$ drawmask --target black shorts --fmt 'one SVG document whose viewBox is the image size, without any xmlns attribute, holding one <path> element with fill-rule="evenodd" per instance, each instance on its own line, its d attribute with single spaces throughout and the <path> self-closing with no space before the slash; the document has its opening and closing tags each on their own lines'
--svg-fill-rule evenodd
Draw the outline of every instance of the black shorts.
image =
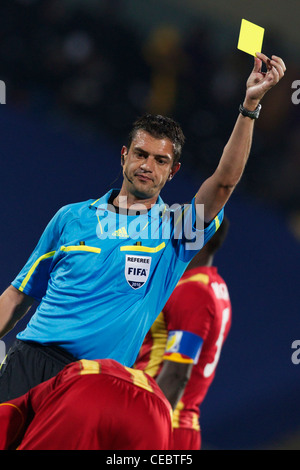
<svg viewBox="0 0 300 470">
<path fill-rule="evenodd" d="M 38 343 L 16 340 L 9 350 L 5 360 L 0 370 L 0 403 L 16 398 L 26 393 L 31 388 L 53 377 L 68 364 L 77 360 L 65 350 L 56 346 L 44 346 Z"/>
</svg>

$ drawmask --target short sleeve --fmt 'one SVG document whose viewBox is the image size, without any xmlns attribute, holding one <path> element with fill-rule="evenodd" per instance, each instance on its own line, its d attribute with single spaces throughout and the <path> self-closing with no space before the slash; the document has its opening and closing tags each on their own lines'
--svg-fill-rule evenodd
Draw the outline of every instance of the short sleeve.
<svg viewBox="0 0 300 470">
<path fill-rule="evenodd" d="M 213 220 L 205 226 L 199 226 L 200 224 L 196 215 L 196 209 L 195 196 L 191 202 L 191 203 L 180 206 L 174 212 L 174 242 L 176 245 L 177 254 L 180 259 L 185 262 L 189 262 L 195 255 L 210 239 L 218 229 L 223 220 L 224 214 L 224 209 L 223 207 Z"/>
<path fill-rule="evenodd" d="M 36 246 L 25 265 L 16 277 L 11 283 L 14 287 L 39 301 L 40 301 L 46 292 L 50 273 L 50 268 L 60 239 L 62 228 L 62 220 L 66 210 L 66 206 L 58 211 L 50 221 L 46 227 Z"/>
</svg>

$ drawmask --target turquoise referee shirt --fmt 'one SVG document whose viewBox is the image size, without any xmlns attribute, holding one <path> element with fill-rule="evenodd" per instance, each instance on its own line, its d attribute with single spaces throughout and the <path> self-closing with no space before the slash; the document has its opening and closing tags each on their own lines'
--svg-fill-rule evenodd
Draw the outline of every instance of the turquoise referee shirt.
<svg viewBox="0 0 300 470">
<path fill-rule="evenodd" d="M 169 208 L 160 197 L 150 210 L 140 214 L 118 214 L 109 203 L 109 198 L 115 190 L 111 190 L 100 199 L 71 204 L 61 208 L 48 224 L 37 245 L 24 267 L 12 283 L 16 288 L 40 302 L 35 312 L 24 331 L 20 332 L 16 337 L 24 341 L 33 341 L 47 345 L 54 344 L 63 348 L 78 358 L 94 359 L 111 358 L 129 367 L 133 364 L 146 334 L 168 299 L 191 259 L 216 231 L 223 219 L 223 209 L 204 230 L 195 229 L 195 205 L 194 198 L 191 204 Z"/>
</svg>

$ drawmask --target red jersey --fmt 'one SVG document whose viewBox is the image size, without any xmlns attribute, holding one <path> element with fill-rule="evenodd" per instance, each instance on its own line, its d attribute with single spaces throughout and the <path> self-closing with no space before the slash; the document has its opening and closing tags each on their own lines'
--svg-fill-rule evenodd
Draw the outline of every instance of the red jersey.
<svg viewBox="0 0 300 470">
<path fill-rule="evenodd" d="M 203 267 L 203 266 L 186 271 L 179 282 L 161 313 L 146 336 L 134 367 L 143 370 L 156 379 L 160 371 L 163 360 L 172 360 L 176 362 L 189 362 L 179 354 L 166 354 L 169 332 L 173 330 L 177 331 L 189 332 L 202 338 L 203 342 L 198 362 L 193 366 L 192 373 L 183 395 L 176 408 L 173 415 L 173 427 L 189 429 L 200 430 L 199 423 L 200 407 L 214 378 L 223 343 L 230 331 L 232 310 L 228 290 L 224 281 L 217 271 L 217 267 Z"/>
<path fill-rule="evenodd" d="M 113 360 L 107 359 L 97 361 L 83 360 L 67 365 L 57 376 L 36 386 L 23 396 L 0 405 L 0 449 L 39 450 L 148 450 L 158 449 L 167 450 L 171 447 L 172 437 L 171 407 L 155 381 L 141 371 L 125 367 Z"/>
</svg>

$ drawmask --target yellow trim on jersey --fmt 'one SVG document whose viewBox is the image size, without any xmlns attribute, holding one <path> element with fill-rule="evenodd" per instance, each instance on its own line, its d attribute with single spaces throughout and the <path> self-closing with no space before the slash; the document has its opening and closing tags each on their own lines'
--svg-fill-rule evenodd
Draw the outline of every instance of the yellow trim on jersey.
<svg viewBox="0 0 300 470">
<path fill-rule="evenodd" d="M 18 411 L 21 416 L 22 421 L 15 435 L 11 440 L 11 442 L 15 441 L 15 440 L 19 434 L 24 424 L 24 417 L 23 413 L 19 407 L 11 403 L 1 403 L 0 406 L 10 406 Z"/>
<path fill-rule="evenodd" d="M 55 252 L 56 251 L 51 251 L 39 257 L 35 262 L 31 268 L 28 272 L 24 279 L 19 288 L 19 289 L 22 293 L 24 289 L 29 280 L 39 263 L 43 260 L 51 257 L 54 256 Z"/>
<path fill-rule="evenodd" d="M 1 363 L 0 368 L 0 372 L 3 365 L 4 365 L 7 358 L 7 356 L 6 354 L 2 362 Z"/>
<path fill-rule="evenodd" d="M 122 246 L 120 247 L 120 251 L 138 251 L 142 252 L 155 253 L 161 250 L 165 247 L 165 242 L 162 243 L 156 247 L 136 246 L 138 245 L 126 246 Z"/>
<path fill-rule="evenodd" d="M 79 375 L 85 375 L 96 374 L 100 374 L 101 370 L 101 366 L 99 362 L 91 360 L 89 360 L 83 359 L 79 361 L 82 368 L 79 373 Z"/>
<path fill-rule="evenodd" d="M 176 226 L 177 226 L 179 222 L 180 222 L 183 217 L 184 214 L 188 208 L 188 207 L 189 206 L 185 207 L 183 211 L 182 211 L 180 215 L 177 219 L 175 225 Z"/>
<path fill-rule="evenodd" d="M 220 222 L 218 216 L 218 215 L 214 218 L 216 231 L 217 231 L 220 226 Z M 194 197 L 195 199 L 196 197 L 198 193 L 199 192 L 197 192 Z"/>
<path fill-rule="evenodd" d="M 181 401 L 179 401 L 174 411 L 173 412 L 173 422 L 172 420 L 173 429 L 177 428 L 177 429 L 181 427 L 180 424 L 180 416 L 185 407 L 184 403 Z M 189 412 L 189 416 L 191 417 L 190 424 L 189 428 L 198 431 L 200 430 L 199 419 L 197 413 L 193 412 Z"/>
<path fill-rule="evenodd" d="M 193 359 L 189 358 L 183 358 L 181 354 L 179 353 L 172 353 L 169 355 L 165 355 L 163 356 L 163 360 L 166 360 L 179 363 L 192 364 L 194 363 Z"/>
<path fill-rule="evenodd" d="M 181 401 L 179 401 L 176 406 L 176 407 L 173 411 L 173 420 L 172 422 L 173 428 L 179 428 L 179 422 L 180 412 L 183 408 L 184 410 L 184 403 Z"/>
<path fill-rule="evenodd" d="M 164 212 L 165 214 L 167 207 L 166 209 L 166 205 L 165 205 L 161 215 L 161 219 L 164 215 Z"/>
<path fill-rule="evenodd" d="M 100 233 L 103 234 L 103 231 L 101 223 L 98 214 L 97 217 L 100 229 Z"/>
<path fill-rule="evenodd" d="M 198 431 L 200 430 L 199 420 L 197 414 L 193 412 L 191 412 L 192 419 L 191 422 L 191 426 L 188 428 L 191 429 Z M 181 428 L 180 423 L 180 410 L 179 412 L 176 408 L 173 413 L 173 420 L 172 424 L 174 430 L 175 429 Z"/>
<path fill-rule="evenodd" d="M 101 251 L 101 249 L 100 248 L 83 245 L 77 245 L 73 246 L 61 246 L 60 250 L 65 252 L 74 251 L 84 251 L 89 252 L 100 253 Z"/>
<path fill-rule="evenodd" d="M 131 375 L 132 380 L 134 385 L 135 385 L 148 391 L 153 392 L 153 390 L 146 376 L 142 370 L 134 369 L 124 366 L 124 367 Z"/>
<path fill-rule="evenodd" d="M 96 202 L 100 200 L 100 198 L 99 198 L 96 200 L 92 203 L 91 204 L 92 207 Z"/>
<path fill-rule="evenodd" d="M 201 273 L 199 273 L 179 281 L 177 285 L 181 285 L 187 282 L 201 282 L 208 286 L 209 282 L 209 276 L 205 274 Z"/>
<path fill-rule="evenodd" d="M 220 226 L 220 222 L 218 216 L 219 215 L 217 215 L 214 220 L 215 221 L 216 231 L 217 231 Z"/>
<path fill-rule="evenodd" d="M 145 230 L 145 229 L 149 224 L 149 220 L 142 229 L 141 231 Z"/>
<path fill-rule="evenodd" d="M 164 318 L 163 312 L 161 312 L 156 319 L 150 329 L 151 338 L 153 343 L 150 351 L 149 360 L 144 370 L 146 373 L 152 377 L 156 376 L 158 372 L 162 362 L 162 358 L 165 351 L 166 346 L 168 337 L 168 332 Z"/>
<path fill-rule="evenodd" d="M 198 431 L 200 430 L 199 419 L 198 415 L 195 413 L 193 413 L 192 418 L 192 427 L 193 429 Z"/>
</svg>

